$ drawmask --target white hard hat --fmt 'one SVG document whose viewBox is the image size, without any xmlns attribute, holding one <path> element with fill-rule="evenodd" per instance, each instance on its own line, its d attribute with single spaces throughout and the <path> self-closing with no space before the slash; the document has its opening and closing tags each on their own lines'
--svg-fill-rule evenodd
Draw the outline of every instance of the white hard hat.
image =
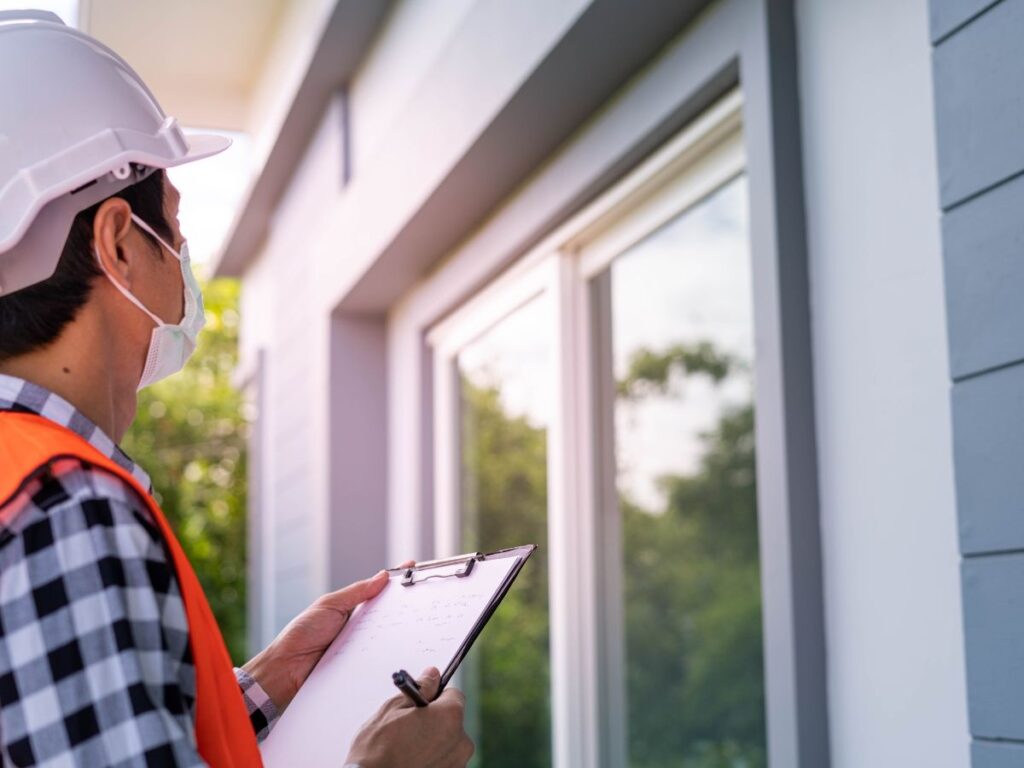
<svg viewBox="0 0 1024 768">
<path fill-rule="evenodd" d="M 76 214 L 148 176 L 154 169 L 170 167 L 212 155 L 226 149 L 232 141 L 220 135 L 184 135 L 173 116 L 168 118 L 138 74 L 114 52 L 96 40 L 64 24 L 56 14 L 39 11 L 0 11 L 0 258 L 0 297 L 49 278 L 54 272 Z"/>
</svg>

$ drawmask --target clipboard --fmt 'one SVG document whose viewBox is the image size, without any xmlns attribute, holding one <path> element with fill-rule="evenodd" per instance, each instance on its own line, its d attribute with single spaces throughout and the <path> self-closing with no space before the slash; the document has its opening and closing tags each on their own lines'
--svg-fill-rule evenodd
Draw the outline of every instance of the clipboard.
<svg viewBox="0 0 1024 768">
<path fill-rule="evenodd" d="M 360 728 L 386 700 L 397 694 L 390 675 L 403 667 L 415 675 L 428 665 L 442 670 L 439 692 L 445 688 L 537 547 L 528 545 L 486 553 L 472 553 L 419 563 L 415 567 L 389 569 L 389 583 L 379 596 L 357 608 L 260 747 L 265 768 L 286 768 L 301 764 L 306 768 L 342 768 L 347 752 Z"/>
<path fill-rule="evenodd" d="M 401 573 L 403 587 L 411 587 L 431 579 L 442 578 L 469 578 L 477 562 L 516 558 L 505 578 L 481 614 L 448 666 L 441 670 L 441 680 L 438 695 L 445 689 L 487 623 L 493 615 L 506 595 L 528 559 L 537 549 L 537 545 L 526 545 L 487 553 L 470 553 L 449 558 L 439 559 L 418 563 L 414 568 L 400 569 L 389 569 L 389 573 Z"/>
</svg>

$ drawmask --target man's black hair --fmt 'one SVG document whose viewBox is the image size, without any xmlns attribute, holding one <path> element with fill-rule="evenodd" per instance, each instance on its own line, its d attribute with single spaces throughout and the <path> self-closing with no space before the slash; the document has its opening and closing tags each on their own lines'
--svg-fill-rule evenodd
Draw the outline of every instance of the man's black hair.
<svg viewBox="0 0 1024 768">
<path fill-rule="evenodd" d="M 92 248 L 94 218 L 103 200 L 78 213 L 74 220 L 54 274 L 46 280 L 0 298 L 0 362 L 44 348 L 55 341 L 89 299 L 94 280 L 103 276 Z M 169 243 L 173 241 L 173 234 L 164 213 L 164 171 L 159 169 L 140 181 L 111 196 L 123 198 L 135 213 Z M 148 240 L 157 243 L 149 234 L 142 230 Z M 156 244 L 156 250 L 162 254 L 162 249 Z"/>
</svg>

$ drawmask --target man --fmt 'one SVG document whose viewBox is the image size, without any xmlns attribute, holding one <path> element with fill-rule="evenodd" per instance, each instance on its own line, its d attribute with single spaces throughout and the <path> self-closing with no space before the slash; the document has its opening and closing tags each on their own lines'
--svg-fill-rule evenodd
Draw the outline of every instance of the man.
<svg viewBox="0 0 1024 768">
<path fill-rule="evenodd" d="M 135 416 L 137 389 L 180 370 L 193 349 L 204 319 L 200 294 L 176 218 L 179 196 L 162 169 L 222 151 L 229 143 L 217 137 L 185 138 L 129 66 L 97 41 L 66 27 L 52 13 L 0 12 L 0 306 L 0 764 L 22 766 L 259 766 L 258 739 L 265 736 L 356 606 L 380 593 L 388 581 L 385 573 L 320 598 L 243 669 L 234 669 L 199 583 L 150 491 L 148 476 L 116 446 Z M 425 708 L 414 708 L 400 696 L 384 704 L 351 745 L 338 745 L 339 763 L 361 766 L 465 766 L 473 747 L 464 731 L 462 693 L 449 689 Z M 429 669 L 420 680 L 428 700 L 437 695 L 439 673 Z"/>
</svg>

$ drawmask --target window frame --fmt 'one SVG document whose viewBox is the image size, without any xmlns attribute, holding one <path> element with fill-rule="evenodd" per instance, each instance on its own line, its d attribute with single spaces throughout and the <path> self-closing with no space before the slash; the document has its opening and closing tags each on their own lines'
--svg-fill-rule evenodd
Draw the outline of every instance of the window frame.
<svg viewBox="0 0 1024 768">
<path fill-rule="evenodd" d="M 246 605 L 247 645 L 250 654 L 254 655 L 267 645 L 275 634 L 273 622 L 276 595 L 274 575 L 276 550 L 273 533 L 273 507 L 266 502 L 269 473 L 264 471 L 266 446 L 267 423 L 271 412 L 267 407 L 267 350 L 261 345 L 247 354 L 243 351 L 232 377 L 232 385 L 242 396 L 244 405 L 253 412 L 248 420 L 246 496 L 247 582 Z"/>
<path fill-rule="evenodd" d="M 547 295 L 547 334 L 552 341 L 552 370 L 541 385 L 549 388 L 553 403 L 548 432 L 548 541 L 549 593 L 554 754 L 571 754 L 587 765 L 626 765 L 627 756 L 624 633 L 622 610 L 621 527 L 615 478 L 613 382 L 595 381 L 595 373 L 611 367 L 594 364 L 610 355 L 610 285 L 602 273 L 623 252 L 673 218 L 684 213 L 745 171 L 742 135 L 742 94 L 735 88 L 641 164 L 427 332 L 426 340 L 433 362 L 434 555 L 442 557 L 460 554 L 460 395 L 457 362 L 461 350 L 530 301 Z"/>
<path fill-rule="evenodd" d="M 388 462 L 388 552 L 392 558 L 433 556 L 434 479 L 433 360 L 427 333 L 509 265 L 536 250 L 535 244 L 614 184 L 730 89 L 742 85 L 743 143 L 747 159 L 758 378 L 755 405 L 757 410 L 758 496 L 769 763 L 800 768 L 827 768 L 830 761 L 811 333 L 793 3 L 712 1 L 663 52 L 596 113 L 490 216 L 467 231 L 452 252 L 387 310 Z M 555 764 L 561 768 L 617 765 L 613 749 L 583 724 L 599 720 L 585 702 L 605 682 L 582 676 L 574 681 L 584 693 L 574 698 L 555 690 Z M 567 293 L 567 302 L 581 302 L 568 261 L 560 260 L 558 291 Z M 578 332 L 562 319 L 563 345 Z M 566 398 L 570 379 L 561 376 L 558 391 Z"/>
<path fill-rule="evenodd" d="M 556 288 L 550 259 L 538 262 L 524 261 L 514 266 L 511 271 L 482 290 L 450 316 L 429 331 L 426 342 L 431 346 L 433 364 L 434 484 L 434 553 L 436 557 L 448 557 L 460 554 L 461 511 L 460 486 L 460 392 L 457 359 L 462 350 L 515 311 Z"/>
<path fill-rule="evenodd" d="M 606 765 L 628 765 L 628 714 L 627 710 L 625 628 L 623 597 L 622 521 L 616 477 L 615 414 L 616 385 L 612 365 L 611 263 L 627 250 L 676 217 L 685 214 L 745 171 L 746 160 L 742 137 L 742 93 L 737 89 L 728 94 L 573 220 L 577 230 L 561 248 L 574 303 L 567 321 L 575 348 L 575 360 L 565 360 L 566 372 L 577 371 L 578 392 L 564 391 L 563 402 L 574 409 L 576 440 L 564 462 L 577 458 L 575 503 L 590 510 L 591 515 L 580 532 L 592 545 L 591 593 L 580 596 L 591 604 L 588 629 L 597 640 L 591 651 L 599 682 L 597 724 L 601 739 L 598 749 Z"/>
</svg>

